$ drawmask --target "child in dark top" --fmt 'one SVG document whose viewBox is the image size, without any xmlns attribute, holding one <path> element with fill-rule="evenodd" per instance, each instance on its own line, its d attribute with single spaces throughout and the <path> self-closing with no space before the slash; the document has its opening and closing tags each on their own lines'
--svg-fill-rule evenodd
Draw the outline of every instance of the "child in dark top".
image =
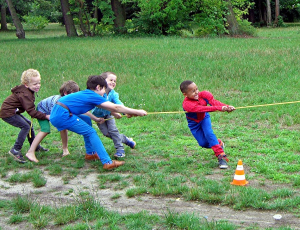
<svg viewBox="0 0 300 230">
<path fill-rule="evenodd" d="M 134 150 L 136 143 L 132 138 L 129 138 L 123 134 L 119 132 L 118 128 L 116 127 L 115 118 L 122 118 L 122 115 L 118 113 L 111 114 L 111 112 L 101 108 L 96 107 L 92 110 L 92 114 L 98 117 L 102 117 L 105 119 L 103 123 L 96 123 L 103 135 L 113 140 L 116 151 L 114 157 L 118 158 L 125 157 L 125 153 L 123 144 L 125 144 Z M 117 83 L 117 77 L 115 73 L 111 72 L 105 72 L 100 75 L 106 80 L 108 87 L 105 94 L 102 96 L 109 101 L 115 104 L 123 105 L 119 98 L 119 95 L 114 89 Z M 85 159 L 89 158 L 88 154 Z"/>
<path fill-rule="evenodd" d="M 35 137 L 33 126 L 31 125 L 31 121 L 23 116 L 22 113 L 26 111 L 32 118 L 37 118 L 43 120 L 49 120 L 50 116 L 43 113 L 35 110 L 35 97 L 34 93 L 36 93 L 40 90 L 41 84 L 41 78 L 40 73 L 36 70 L 32 69 L 28 69 L 22 73 L 21 80 L 21 85 L 15 87 L 11 90 L 12 94 L 4 100 L 3 104 L 1 105 L 0 116 L 4 121 L 11 125 L 21 129 L 18 135 L 18 137 L 13 147 L 9 152 L 10 155 L 14 157 L 15 160 L 21 163 L 25 163 L 26 162 L 21 152 L 26 136 L 30 145 L 31 145 Z M 36 149 L 38 151 L 49 151 L 39 145 L 38 145 Z"/>
<path fill-rule="evenodd" d="M 71 80 L 70 81 L 64 82 L 62 86 L 60 87 L 59 91 L 60 95 L 57 95 L 51 96 L 39 102 L 37 106 L 37 110 L 44 113 L 48 115 L 50 115 L 52 109 L 58 100 L 63 96 L 67 95 L 71 93 L 78 92 L 80 89 L 77 83 Z M 37 147 L 40 143 L 50 132 L 50 123 L 48 120 L 44 120 L 38 119 L 39 125 L 40 123 L 41 130 L 36 136 L 33 142 L 32 143 L 30 148 L 26 154 L 26 156 L 29 160 L 37 163 L 38 161 L 35 155 L 35 151 Z M 64 156 L 68 155 L 70 154 L 68 148 L 68 135 L 67 130 L 61 130 L 60 133 L 62 141 L 63 155 Z"/>
<path fill-rule="evenodd" d="M 218 159 L 219 164 L 219 168 L 224 169 L 228 168 L 227 162 L 228 160 L 224 152 L 224 144 L 221 140 L 217 138 L 212 129 L 210 116 L 208 112 L 220 111 L 223 112 L 231 112 L 236 109 L 233 106 L 227 105 L 219 101 L 215 100 L 212 94 L 207 91 L 203 91 L 199 92 L 197 86 L 194 82 L 190 81 L 185 81 L 181 83 L 180 88 L 181 91 L 185 97 L 183 104 L 183 108 L 186 112 L 186 116 L 188 123 L 188 127 L 200 146 L 204 148 L 210 148 L 214 151 L 215 155 Z"/>
<path fill-rule="evenodd" d="M 51 123 L 60 131 L 66 129 L 81 135 L 83 135 L 86 149 L 86 153 L 91 154 L 93 153 L 97 155 L 103 165 L 103 169 L 112 169 L 120 166 L 124 164 L 124 161 L 112 161 L 105 149 L 95 129 L 80 118 L 78 115 L 83 114 L 91 110 L 96 106 L 110 111 L 116 113 L 124 113 L 128 114 L 128 117 L 133 116 L 143 116 L 147 115 L 147 112 L 143 110 L 138 110 L 129 108 L 122 105 L 117 105 L 107 101 L 106 99 L 102 97 L 106 90 L 107 86 L 106 80 L 102 77 L 98 75 L 90 76 L 87 81 L 87 89 L 85 90 L 70 94 L 60 98 L 51 111 L 50 118 Z M 101 122 L 104 118 L 96 118 L 95 122 Z"/>
</svg>

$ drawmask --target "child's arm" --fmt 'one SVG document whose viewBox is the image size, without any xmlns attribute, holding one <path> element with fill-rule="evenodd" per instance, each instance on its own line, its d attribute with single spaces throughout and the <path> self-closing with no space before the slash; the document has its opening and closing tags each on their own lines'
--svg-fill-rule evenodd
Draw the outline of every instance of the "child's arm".
<svg viewBox="0 0 300 230">
<path fill-rule="evenodd" d="M 85 112 L 87 113 L 83 114 L 89 117 L 94 121 L 98 123 L 103 123 L 104 119 L 105 118 L 99 117 L 97 117 L 90 112 Z"/>
<path fill-rule="evenodd" d="M 138 110 L 123 106 L 124 105 L 120 105 L 114 104 L 110 102 L 105 102 L 101 104 L 97 106 L 97 107 L 105 109 L 113 113 L 123 113 L 135 116 L 146 116 L 147 114 L 148 113 L 144 110 Z"/>
</svg>

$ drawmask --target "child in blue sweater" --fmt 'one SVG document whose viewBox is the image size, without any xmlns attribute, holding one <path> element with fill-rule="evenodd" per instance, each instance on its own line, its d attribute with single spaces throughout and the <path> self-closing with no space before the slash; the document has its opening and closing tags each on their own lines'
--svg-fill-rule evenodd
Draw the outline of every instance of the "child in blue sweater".
<svg viewBox="0 0 300 230">
<path fill-rule="evenodd" d="M 103 135 L 113 140 L 116 151 L 114 157 L 119 158 L 125 157 L 125 153 L 123 144 L 127 145 L 134 150 L 136 143 L 132 138 L 129 138 L 123 134 L 120 134 L 116 126 L 115 120 L 114 118 L 121 119 L 122 115 L 118 113 L 112 113 L 109 111 L 97 107 L 92 110 L 92 114 L 97 117 L 104 118 L 103 122 L 97 123 L 98 126 Z M 100 75 L 106 80 L 108 87 L 105 94 L 102 96 L 109 101 L 115 104 L 123 105 L 119 98 L 119 95 L 114 89 L 116 86 L 117 77 L 115 73 L 111 72 L 105 72 Z M 89 156 L 86 156 L 86 159 L 89 159 Z"/>
</svg>

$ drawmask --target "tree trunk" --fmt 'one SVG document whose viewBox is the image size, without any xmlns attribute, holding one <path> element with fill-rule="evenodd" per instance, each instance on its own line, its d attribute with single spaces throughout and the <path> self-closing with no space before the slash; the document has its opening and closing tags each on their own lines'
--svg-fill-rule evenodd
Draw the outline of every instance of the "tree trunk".
<svg viewBox="0 0 300 230">
<path fill-rule="evenodd" d="M 112 9 L 116 18 L 114 20 L 114 24 L 115 28 L 124 27 L 125 25 L 126 20 L 126 16 L 125 5 L 123 4 L 118 0 L 111 0 L 111 3 Z"/>
<path fill-rule="evenodd" d="M 270 0 L 266 0 L 267 10 L 267 26 L 271 26 L 272 23 L 271 12 Z"/>
<path fill-rule="evenodd" d="M 67 0 L 61 0 L 61 5 L 63 17 L 66 29 L 67 35 L 69 37 L 71 37 L 78 36 L 73 19 L 73 18 L 70 12 L 69 1 Z"/>
<path fill-rule="evenodd" d="M 227 21 L 228 25 L 229 34 L 231 35 L 235 35 L 239 34 L 239 28 L 238 23 L 235 17 L 233 10 L 232 5 L 230 0 L 224 0 L 229 4 L 227 5 L 228 9 L 228 14 L 226 16 Z"/>
<path fill-rule="evenodd" d="M 258 10 L 258 14 L 260 25 L 267 23 L 265 22 L 264 22 L 263 18 L 262 14 L 263 16 L 262 12 L 263 12 L 262 4 L 261 0 L 258 0 L 258 6 L 257 4 Z"/>
<path fill-rule="evenodd" d="M 280 11 L 280 7 L 279 0 L 275 0 L 275 15 L 274 24 L 277 25 L 278 25 L 278 18 Z"/>
<path fill-rule="evenodd" d="M 25 32 L 23 28 L 22 24 L 19 18 L 13 5 L 12 0 L 6 0 L 6 2 L 8 6 L 11 16 L 13 20 L 13 22 L 16 28 L 16 36 L 20 39 L 25 39 Z"/>
<path fill-rule="evenodd" d="M 6 7 L 2 5 L 1 6 L 1 31 L 6 31 L 8 30 L 7 26 L 6 15 Z"/>
</svg>

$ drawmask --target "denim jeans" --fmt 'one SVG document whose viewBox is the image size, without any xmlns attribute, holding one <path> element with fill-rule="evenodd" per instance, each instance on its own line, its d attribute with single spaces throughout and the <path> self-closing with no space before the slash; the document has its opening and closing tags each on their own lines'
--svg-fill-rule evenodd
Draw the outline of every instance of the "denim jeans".
<svg viewBox="0 0 300 230">
<path fill-rule="evenodd" d="M 78 116 L 74 114 L 70 116 L 69 112 L 64 108 L 58 105 L 55 105 L 51 112 L 50 120 L 53 126 L 54 126 L 60 131 L 66 129 L 76 133 L 83 136 L 84 138 L 86 153 L 90 154 L 93 153 L 97 153 L 102 164 L 109 163 L 111 159 L 105 149 L 95 129 L 91 125 L 91 121 L 82 117 L 83 115 Z"/>
<path fill-rule="evenodd" d="M 22 115 L 20 114 L 19 114 L 14 115 L 14 116 L 6 118 L 2 118 L 3 120 L 4 121 L 13 126 L 21 129 L 18 135 L 18 136 L 17 140 L 16 140 L 13 148 L 18 151 L 20 151 L 27 136 L 27 138 L 30 145 L 31 145 L 35 137 L 35 135 L 33 125 L 30 129 L 31 123 L 31 121 Z"/>
<path fill-rule="evenodd" d="M 213 131 L 211 123 L 210 115 L 207 112 L 205 116 L 205 117 L 202 121 L 198 123 L 194 122 L 189 123 L 189 127 L 191 131 L 191 132 L 197 141 L 199 145 L 200 146 L 204 148 L 211 148 L 211 147 L 216 145 L 219 144 L 218 140 L 216 136 Z"/>
<path fill-rule="evenodd" d="M 104 136 L 105 136 L 112 139 L 116 150 L 124 150 L 123 144 L 121 143 L 127 143 L 127 138 L 124 134 L 120 134 L 117 128 L 115 123 L 115 119 L 111 119 L 110 118 L 113 118 L 113 116 L 109 115 L 103 118 L 107 119 L 110 119 L 111 120 L 108 120 L 101 124 L 97 124 L 97 125 Z"/>
</svg>

